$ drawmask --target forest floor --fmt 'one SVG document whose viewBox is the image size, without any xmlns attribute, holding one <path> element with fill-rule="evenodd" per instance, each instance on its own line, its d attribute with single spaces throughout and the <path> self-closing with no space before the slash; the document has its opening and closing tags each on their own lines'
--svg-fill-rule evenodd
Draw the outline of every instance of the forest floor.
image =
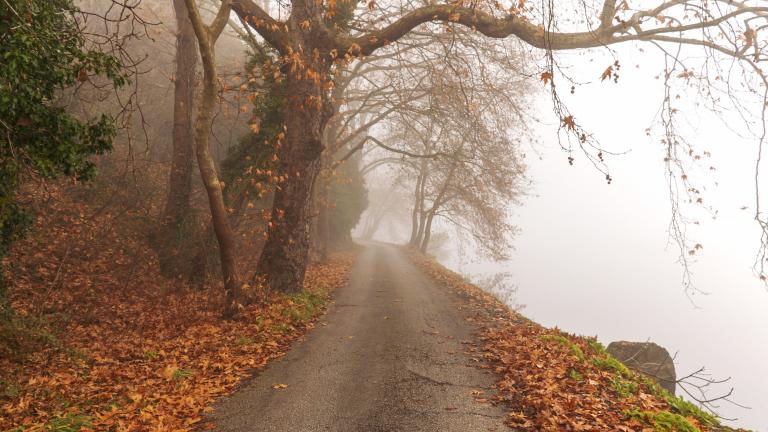
<svg viewBox="0 0 768 432">
<path fill-rule="evenodd" d="M 159 431 L 163 432 L 196 430 L 216 399 L 234 390 L 239 382 L 287 351 L 291 343 L 311 329 L 335 289 L 344 285 L 356 257 L 353 252 L 335 254 L 328 262 L 308 267 L 304 291 L 293 296 L 262 292 L 257 303 L 246 308 L 238 321 L 221 320 L 223 289 L 213 284 L 199 288 L 178 285 L 158 275 L 156 254 L 147 246 L 145 228 L 153 222 L 146 208 L 130 208 L 130 200 L 115 194 L 118 205 L 104 205 L 109 200 L 81 200 L 66 188 L 50 185 L 48 190 L 30 199 L 37 205 L 35 226 L 24 240 L 17 243 L 6 261 L 9 294 L 15 313 L 12 319 L 0 321 L 0 431 Z"/>
</svg>

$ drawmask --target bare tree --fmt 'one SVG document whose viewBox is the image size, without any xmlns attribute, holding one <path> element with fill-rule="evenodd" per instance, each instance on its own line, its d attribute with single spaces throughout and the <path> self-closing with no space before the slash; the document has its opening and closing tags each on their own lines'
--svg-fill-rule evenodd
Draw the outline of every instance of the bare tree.
<svg viewBox="0 0 768 432">
<path fill-rule="evenodd" d="M 439 4 L 396 4 L 395 13 L 371 17 L 367 27 L 351 26 L 348 18 L 356 13 L 369 13 L 355 3 L 295 0 L 283 6 L 291 12 L 285 21 L 279 21 L 251 0 L 235 0 L 223 3 L 222 12 L 231 7 L 248 25 L 281 54 L 281 64 L 274 66 L 285 72 L 286 106 L 284 112 L 285 136 L 279 147 L 279 169 L 288 179 L 275 194 L 273 213 L 274 224 L 257 269 L 274 288 L 293 292 L 301 287 L 309 248 L 310 196 L 321 165 L 319 161 L 323 150 L 322 133 L 331 115 L 328 90 L 335 67 L 356 58 L 370 55 L 416 30 L 432 32 L 444 25 L 462 25 L 490 38 L 515 37 L 527 45 L 544 50 L 550 65 L 541 77 L 551 84 L 555 72 L 554 51 L 599 48 L 623 42 L 638 41 L 661 45 L 692 46 L 704 50 L 709 57 L 726 56 L 752 69 L 759 82 L 764 82 L 759 65 L 765 58 L 766 45 L 761 40 L 768 7 L 735 1 L 683 0 L 660 1 L 650 7 L 632 9 L 627 2 L 608 0 L 599 5 L 581 3 L 595 15 L 576 31 L 561 31 L 564 19 L 557 12 L 562 9 L 573 17 L 573 11 L 558 6 L 551 0 L 538 7 L 523 2 L 510 6 L 490 2 Z M 563 128 L 585 152 L 597 161 L 603 156 L 601 150 L 554 95 L 555 107 L 562 120 Z M 372 1 L 368 6 L 375 10 L 377 5 Z M 668 143 L 672 149 L 677 141 Z"/>
</svg>

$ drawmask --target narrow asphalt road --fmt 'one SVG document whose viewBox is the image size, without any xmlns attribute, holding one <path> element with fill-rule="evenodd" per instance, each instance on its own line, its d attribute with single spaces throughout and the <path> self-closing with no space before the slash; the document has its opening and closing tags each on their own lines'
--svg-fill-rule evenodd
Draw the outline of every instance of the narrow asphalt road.
<svg viewBox="0 0 768 432">
<path fill-rule="evenodd" d="M 360 256 L 347 286 L 337 291 L 334 303 L 315 329 L 285 356 L 271 364 L 250 383 L 218 405 L 213 420 L 221 432 L 279 431 L 284 432 L 337 431 L 393 432 L 400 431 L 505 431 L 502 408 L 474 401 L 472 390 L 491 391 L 493 377 L 474 367 L 465 352 L 473 332 L 457 305 L 460 300 L 445 290 L 437 288 L 394 247 L 370 244 Z M 288 384 L 286 389 L 273 389 L 273 384 Z"/>
</svg>

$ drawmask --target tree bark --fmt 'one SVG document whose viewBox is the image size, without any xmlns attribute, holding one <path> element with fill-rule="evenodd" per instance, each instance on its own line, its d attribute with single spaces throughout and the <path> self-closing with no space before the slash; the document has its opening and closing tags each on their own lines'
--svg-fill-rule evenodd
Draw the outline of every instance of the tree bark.
<svg viewBox="0 0 768 432">
<path fill-rule="evenodd" d="M 208 197 L 214 232 L 218 242 L 226 302 L 224 310 L 225 317 L 233 317 L 239 311 L 240 287 L 236 258 L 234 232 L 229 222 L 228 213 L 225 203 L 223 191 L 224 185 L 220 180 L 210 147 L 210 138 L 212 126 L 212 116 L 217 103 L 218 79 L 216 68 L 215 42 L 222 31 L 228 17 L 230 8 L 228 2 L 224 2 L 211 27 L 204 25 L 194 0 L 184 0 L 198 41 L 203 67 L 203 84 L 197 117 L 195 121 L 195 136 L 197 160 L 201 175 Z"/>
<path fill-rule="evenodd" d="M 172 144 L 172 155 L 168 194 L 159 227 L 152 239 L 153 246 L 158 252 L 161 271 L 164 276 L 178 278 L 191 274 L 191 256 L 185 252 L 191 248 L 190 239 L 195 236 L 190 231 L 194 229 L 190 205 L 191 183 L 194 155 L 194 143 L 192 117 L 197 59 L 197 49 L 194 30 L 183 0 L 174 0 L 173 5 L 177 23 L 176 46 L 176 69 L 174 87 L 174 102 Z"/>
<path fill-rule="evenodd" d="M 423 231 L 423 234 L 421 242 L 420 249 L 422 253 L 426 253 L 427 251 L 431 235 L 432 222 L 433 222 L 435 216 L 434 212 L 430 212 L 429 216 L 427 217 L 427 221 Z"/>
<path fill-rule="evenodd" d="M 420 166 L 417 178 L 416 186 L 414 194 L 414 207 L 412 213 L 412 230 L 409 245 L 412 246 L 417 246 L 419 243 L 419 233 L 421 226 L 419 216 L 422 211 L 424 198 L 423 197 L 423 185 L 425 181 L 426 160 L 422 160 Z"/>
<path fill-rule="evenodd" d="M 273 289 L 285 292 L 296 292 L 302 289 L 310 243 L 310 226 L 312 219 L 311 208 L 313 188 L 321 167 L 321 156 L 323 149 L 321 133 L 328 116 L 323 113 L 322 106 L 307 104 L 309 100 L 323 101 L 322 90 L 310 80 L 289 76 L 286 86 L 286 102 L 284 112 L 285 137 L 278 153 L 280 158 L 278 171 L 288 177 L 275 192 L 269 236 L 257 268 L 257 275 L 263 276 L 267 284 Z M 298 110 L 297 105 L 304 108 Z"/>
</svg>

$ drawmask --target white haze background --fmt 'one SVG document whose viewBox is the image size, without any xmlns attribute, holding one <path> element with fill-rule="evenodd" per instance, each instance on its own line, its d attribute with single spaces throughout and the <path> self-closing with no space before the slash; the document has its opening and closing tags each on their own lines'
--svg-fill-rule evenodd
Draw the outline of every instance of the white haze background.
<svg viewBox="0 0 768 432">
<path fill-rule="evenodd" d="M 597 79 L 613 59 L 609 55 L 590 53 L 558 55 L 561 62 L 577 66 L 570 71 L 579 79 L 593 84 L 578 87 L 575 97 L 567 94 L 570 83 L 559 83 L 575 118 L 611 150 L 630 153 L 608 159 L 614 181 L 611 185 L 577 150 L 575 165 L 570 167 L 557 139 L 557 124 L 546 91 L 537 95 L 537 113 L 543 121 L 534 130 L 542 142 L 529 146 L 526 158 L 534 185 L 523 207 L 510 209 L 510 214 L 522 233 L 513 241 L 516 249 L 510 262 L 488 263 L 456 247 L 443 264 L 463 274 L 490 276 L 499 272 L 511 272 L 518 289 L 516 300 L 526 306 L 522 313 L 541 324 L 574 333 L 595 336 L 606 344 L 614 340 L 655 341 L 675 354 L 678 377 L 704 367 L 715 378 L 733 378 L 713 391 L 712 396 L 735 387 L 734 400 L 752 408 L 746 410 L 724 403 L 719 411 L 725 416 L 738 418 L 732 425 L 768 432 L 768 291 L 751 270 L 761 234 L 754 220 L 754 168 L 757 146 L 755 137 L 740 138 L 729 129 L 745 130 L 738 117 L 727 112 L 723 121 L 691 102 L 676 102 L 689 123 L 682 132 L 698 149 L 711 151 L 712 155 L 693 176 L 705 190 L 703 198 L 719 212 L 716 219 L 693 208 L 686 209 L 702 223 L 691 227 L 691 239 L 705 247 L 693 266 L 696 286 L 707 294 L 688 297 L 683 290 L 677 247 L 669 242 L 670 203 L 663 162 L 664 152 L 658 136 L 648 137 L 644 131 L 653 124 L 663 98 L 662 83 L 655 78 L 664 67 L 661 55 L 641 51 L 638 46 L 623 46 L 615 53 L 622 63 L 619 84 Z M 404 233 L 393 234 L 382 228 L 377 235 L 379 239 L 402 242 Z"/>
<path fill-rule="evenodd" d="M 729 129 L 744 130 L 738 117 L 729 113 L 721 120 L 703 108 L 679 101 L 689 125 L 683 133 L 698 149 L 710 151 L 713 155 L 694 176 L 706 189 L 704 199 L 718 211 L 716 219 L 690 207 L 690 215 L 700 216 L 701 226 L 691 226 L 691 239 L 705 246 L 693 267 L 696 286 L 708 295 L 685 296 L 676 246 L 670 243 L 667 231 L 671 215 L 668 190 L 663 165 L 664 150 L 657 137 L 647 137 L 644 130 L 652 124 L 663 99 L 662 83 L 655 78 L 662 67 L 660 56 L 641 52 L 635 47 L 623 47 L 617 54 L 622 63 L 618 85 L 595 79 L 609 62 L 576 55 L 570 60 L 582 70 L 592 71 L 594 84 L 579 88 L 568 104 L 574 114 L 607 147 L 614 151 L 631 150 L 628 154 L 609 159 L 613 182 L 609 186 L 602 175 L 576 152 L 576 164 L 570 167 L 557 141 L 556 124 L 546 95 L 541 95 L 539 112 L 548 122 L 537 129 L 543 142 L 528 154 L 529 174 L 535 184 L 524 207 L 511 210 L 522 233 L 514 241 L 516 252 L 509 263 L 482 263 L 455 255 L 445 264 L 464 273 L 489 275 L 499 271 L 511 271 L 518 288 L 517 301 L 526 306 L 523 314 L 546 326 L 557 326 L 568 332 L 596 336 L 605 343 L 617 340 L 654 341 L 676 354 L 678 377 L 704 366 L 716 378 L 732 377 L 732 381 L 719 387 L 720 392 L 735 387 L 734 400 L 752 408 L 748 411 L 725 403 L 720 406 L 723 416 L 739 418 L 735 425 L 768 432 L 768 291 L 751 271 L 761 232 L 754 221 L 754 168 L 758 141 L 753 137 L 740 138 Z M 768 190 L 768 181 L 762 180 L 763 190 Z"/>
</svg>

